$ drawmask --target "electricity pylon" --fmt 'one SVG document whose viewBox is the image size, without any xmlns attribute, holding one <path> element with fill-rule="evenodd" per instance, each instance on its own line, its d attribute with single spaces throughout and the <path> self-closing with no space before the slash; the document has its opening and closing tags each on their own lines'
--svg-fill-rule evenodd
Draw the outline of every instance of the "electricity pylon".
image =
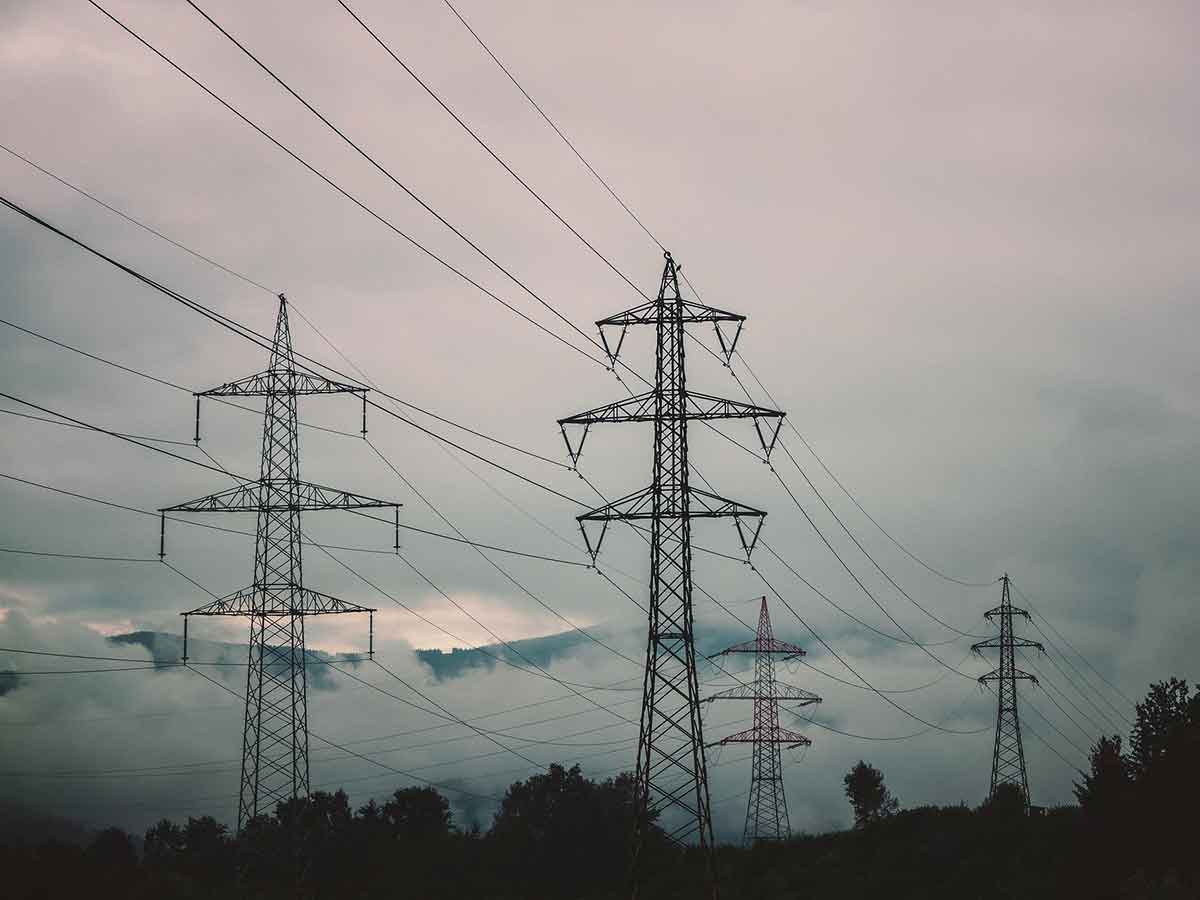
<svg viewBox="0 0 1200 900">
<path fill-rule="evenodd" d="M 749 653 L 755 654 L 755 677 L 752 685 L 739 685 L 712 695 L 708 700 L 753 699 L 753 727 L 718 740 L 714 745 L 752 744 L 752 762 L 751 785 L 742 843 L 749 845 L 762 840 L 782 840 L 791 834 L 782 772 L 781 745 L 788 745 L 788 749 L 812 744 L 806 736 L 781 727 L 779 723 L 779 700 L 795 701 L 799 707 L 820 703 L 821 698 L 805 690 L 776 682 L 774 656 L 783 655 L 790 659 L 805 656 L 805 651 L 799 647 L 775 638 L 772 631 L 766 597 L 761 600 L 760 615 L 755 639 L 728 647 L 718 654 Z"/>
<path fill-rule="evenodd" d="M 363 396 L 365 433 L 365 388 L 336 382 L 297 369 L 288 322 L 287 300 L 280 294 L 277 321 L 267 370 L 196 394 L 196 439 L 199 443 L 199 406 L 201 397 L 265 397 L 260 477 L 220 492 L 161 510 L 164 530 L 166 512 L 253 512 L 258 515 L 253 585 L 184 614 L 184 662 L 187 658 L 187 624 L 190 616 L 247 616 L 250 622 L 238 827 L 239 832 L 257 815 L 270 813 L 278 801 L 307 796 L 310 787 L 306 685 L 305 618 L 314 615 L 366 613 L 373 618 L 373 610 L 307 588 L 303 585 L 301 511 L 395 507 L 398 527 L 398 504 L 300 481 L 297 406 L 299 395 L 349 393 Z M 160 531 L 160 556 L 166 555 L 164 531 Z"/>
<path fill-rule="evenodd" d="M 592 423 L 645 422 L 654 424 L 653 476 L 650 486 L 578 517 L 584 540 L 594 561 L 610 521 L 650 522 L 650 571 L 647 650 L 635 780 L 634 821 L 631 875 L 633 896 L 637 896 L 643 874 L 640 861 L 647 828 L 655 819 L 668 837 L 680 845 L 693 837 L 705 852 L 712 895 L 717 896 L 712 824 L 693 637 L 691 519 L 732 517 L 748 558 L 766 513 L 689 485 L 688 421 L 734 418 L 752 418 L 766 456 L 774 446 L 783 412 L 688 391 L 685 376 L 685 325 L 711 322 L 727 365 L 746 317 L 681 297 L 677 264 L 667 252 L 656 299 L 597 322 L 603 344 L 614 368 L 629 326 L 650 324 L 656 331 L 656 367 L 653 387 L 646 392 L 559 421 L 572 463 L 576 463 Z M 582 427 L 577 444 L 571 444 L 570 427 Z M 620 329 L 611 342 L 605 329 Z M 589 527 L 600 530 L 593 540 Z"/>
<path fill-rule="evenodd" d="M 1002 576 L 1002 596 L 1000 605 L 987 611 L 984 615 L 990 620 L 1000 617 L 1000 633 L 998 637 L 973 644 L 971 649 L 977 653 L 984 649 L 996 649 L 1000 651 L 999 667 L 978 678 L 981 684 L 997 683 L 998 707 L 991 775 L 989 798 L 994 798 L 999 787 L 1010 784 L 1016 786 L 1021 792 L 1024 806 L 1027 812 L 1030 804 L 1026 766 L 1020 727 L 1018 707 L 1017 680 L 1027 680 L 1036 685 L 1039 679 L 1015 666 L 1015 648 L 1030 648 L 1044 652 L 1043 644 L 1014 636 L 1013 615 L 1031 619 L 1028 611 L 1014 607 L 1011 602 L 1008 574 Z"/>
</svg>

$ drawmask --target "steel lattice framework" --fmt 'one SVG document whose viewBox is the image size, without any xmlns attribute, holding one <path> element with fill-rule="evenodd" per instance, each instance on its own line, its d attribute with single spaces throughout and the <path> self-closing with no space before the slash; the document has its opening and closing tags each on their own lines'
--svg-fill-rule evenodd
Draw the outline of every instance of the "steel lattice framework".
<svg viewBox="0 0 1200 900">
<path fill-rule="evenodd" d="M 631 876 L 633 896 L 637 897 L 644 874 L 640 860 L 647 827 L 653 819 L 677 844 L 695 840 L 705 851 L 713 898 L 717 893 L 712 827 L 693 633 L 691 519 L 732 517 L 748 557 L 766 513 L 689 485 L 688 421 L 747 417 L 753 419 L 766 455 L 775 444 L 783 412 L 687 391 L 685 373 L 685 326 L 696 323 L 712 323 L 726 363 L 734 351 L 745 317 L 684 299 L 680 294 L 678 266 L 667 252 L 656 299 L 596 323 L 614 368 L 629 326 L 652 325 L 656 333 L 655 385 L 648 392 L 563 419 L 559 422 L 573 464 L 577 461 L 589 428 L 594 423 L 651 422 L 655 425 L 652 485 L 577 518 L 594 561 L 610 521 L 649 521 L 650 571 L 647 650 L 637 759 Z"/>
<path fill-rule="evenodd" d="M 999 618 L 1000 632 L 998 637 L 974 644 L 972 650 L 996 649 L 1000 650 L 999 667 L 978 678 L 981 684 L 997 683 L 998 707 L 989 796 L 994 797 L 998 788 L 1007 784 L 1015 785 L 1021 792 L 1026 812 L 1030 804 L 1026 765 L 1019 719 L 1017 681 L 1024 680 L 1037 684 L 1037 677 L 1016 667 L 1015 648 L 1029 648 L 1044 652 L 1043 644 L 1014 636 L 1013 616 L 1031 619 L 1028 611 L 1013 606 L 1011 602 L 1009 577 L 1006 573 L 1002 578 L 1002 596 L 1000 605 L 987 611 L 985 615 L 990 621 Z"/>
<path fill-rule="evenodd" d="M 806 736 L 781 727 L 779 720 L 779 700 L 786 700 L 804 706 L 820 703 L 821 698 L 804 690 L 777 682 L 775 676 L 775 657 L 781 655 L 789 659 L 804 656 L 806 652 L 799 647 L 774 638 L 766 598 L 761 599 L 760 614 L 755 639 L 726 648 L 719 654 L 752 653 L 755 657 L 755 677 L 752 685 L 739 685 L 711 696 L 708 700 L 753 699 L 753 727 L 716 741 L 715 746 L 752 743 L 752 762 L 751 785 L 742 843 L 750 845 L 757 841 L 785 839 L 791 834 L 782 771 L 781 744 L 789 748 L 812 744 Z"/>
<path fill-rule="evenodd" d="M 165 555 L 165 515 L 174 512 L 253 512 L 258 514 L 253 585 L 184 614 L 184 662 L 187 658 L 187 624 L 191 616 L 247 616 L 250 622 L 238 827 L 240 832 L 253 817 L 271 812 L 278 801 L 307 796 L 310 787 L 306 686 L 305 618 L 314 615 L 365 613 L 373 617 L 373 610 L 303 587 L 301 511 L 391 507 L 398 511 L 400 504 L 300 481 L 297 400 L 299 395 L 349 393 L 363 396 L 365 434 L 365 388 L 297 371 L 288 321 L 287 300 L 280 294 L 277 321 L 267 370 L 196 395 L 196 439 L 198 444 L 200 397 L 264 397 L 265 401 L 260 477 L 230 489 L 163 509 L 160 556 Z"/>
</svg>

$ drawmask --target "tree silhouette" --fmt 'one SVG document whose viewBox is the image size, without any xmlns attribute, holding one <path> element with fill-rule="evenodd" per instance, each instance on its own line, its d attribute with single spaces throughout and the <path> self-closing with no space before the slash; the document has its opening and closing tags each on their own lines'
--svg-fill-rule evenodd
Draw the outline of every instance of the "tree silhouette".
<svg viewBox="0 0 1200 900">
<path fill-rule="evenodd" d="M 1153 684 L 1143 701 L 1136 706 L 1136 722 L 1132 731 L 1130 757 L 1136 776 L 1140 778 L 1150 774 L 1165 755 L 1178 743 L 1189 726 L 1194 727 L 1200 720 L 1200 691 L 1189 700 L 1187 681 L 1176 678 Z"/>
<path fill-rule="evenodd" d="M 1139 824 L 1132 837 L 1138 848 L 1138 854 L 1150 875 L 1168 880 L 1188 871 L 1194 879 L 1198 868 L 1194 844 L 1194 830 L 1178 824 L 1191 816 L 1200 804 L 1200 772 L 1196 769 L 1200 756 L 1200 690 L 1189 698 L 1187 682 L 1176 678 L 1151 685 L 1146 697 L 1136 708 L 1136 721 L 1132 731 L 1130 759 L 1136 786 L 1131 807 L 1131 819 Z M 1193 879 L 1191 887 L 1198 887 Z"/>
<path fill-rule="evenodd" d="M 893 814 L 899 809 L 899 803 L 885 786 L 882 772 L 861 760 L 843 777 L 844 789 L 853 809 L 856 828 L 862 828 L 871 822 Z"/>
<path fill-rule="evenodd" d="M 1074 784 L 1074 793 L 1083 811 L 1092 819 L 1103 819 L 1120 813 L 1127 801 L 1132 778 L 1130 761 L 1122 754 L 1122 738 L 1118 735 L 1101 737 L 1090 750 L 1090 772 L 1081 774 L 1083 780 Z"/>
<path fill-rule="evenodd" d="M 426 840 L 444 837 L 451 831 L 452 817 L 448 801 L 435 789 L 431 787 L 397 789 L 380 811 L 381 820 L 388 827 L 395 838 L 410 840 Z"/>
<path fill-rule="evenodd" d="M 529 896 L 542 896 L 559 886 L 590 880 L 602 884 L 620 884 L 624 878 L 632 813 L 633 779 L 629 774 L 597 783 L 584 777 L 578 764 L 570 769 L 552 764 L 547 772 L 510 785 L 495 816 L 489 839 L 495 853 L 511 867 L 513 877 L 523 883 Z"/>
</svg>

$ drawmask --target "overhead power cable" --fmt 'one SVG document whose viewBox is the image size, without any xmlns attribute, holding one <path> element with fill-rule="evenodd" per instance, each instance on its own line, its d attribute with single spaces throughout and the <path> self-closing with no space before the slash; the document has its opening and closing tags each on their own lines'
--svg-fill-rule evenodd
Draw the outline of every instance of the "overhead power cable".
<svg viewBox="0 0 1200 900">
<path fill-rule="evenodd" d="M 815 485 L 785 442 L 779 440 L 778 444 L 814 494 L 856 547 L 872 564 L 875 568 L 902 596 L 933 621 L 960 636 L 976 638 L 986 636 L 965 632 L 947 622 L 932 612 L 910 595 L 879 563 L 853 533 Z M 771 471 L 818 536 L 850 576 L 895 625 L 911 638 L 911 634 L 906 630 L 883 608 L 861 580 L 850 568 L 816 524 L 775 467 L 771 465 Z M 752 402 L 756 400 L 730 364 L 724 365 L 748 401 Z M 776 403 L 773 397 L 764 390 L 770 403 Z M 712 349 L 697 341 L 707 351 L 713 355 Z M 925 646 L 936 645 L 924 642 Z"/>
<path fill-rule="evenodd" d="M 447 0 L 443 0 L 455 17 L 518 90 L 522 95 L 573 153 L 576 157 L 660 250 L 666 251 L 666 247 L 661 243 L 629 206 L 581 153 L 575 145 L 525 89 L 511 72 L 453 5 Z"/>
<path fill-rule="evenodd" d="M 1095 687 L 1084 679 L 1077 669 L 1074 669 L 1076 678 L 1072 678 L 1063 669 L 1055 658 L 1055 652 L 1066 661 L 1070 661 L 1039 626 L 1036 620 L 1030 619 L 1035 629 L 1046 643 L 1048 650 L 1045 655 L 1061 676 L 1075 691 L 1111 728 L 1113 733 L 1120 733 L 1127 727 L 1132 725 L 1133 721 L 1122 714 L 1120 710 L 1113 706 L 1104 695 L 1096 691 Z M 1090 693 L 1084 690 L 1081 684 L 1086 686 L 1108 705 L 1115 715 L 1115 720 L 1109 712 L 1099 705 Z"/>
<path fill-rule="evenodd" d="M 476 547 L 476 552 L 511 583 L 541 606 L 563 622 L 573 631 L 582 635 L 594 643 L 624 660 L 636 666 L 640 666 L 641 662 L 630 657 L 601 640 L 566 617 L 531 591 L 511 574 L 488 556 L 485 551 Z M 373 442 L 367 439 L 367 444 L 394 474 L 398 478 L 432 511 L 453 531 L 466 541 L 466 535 L 435 505 L 377 448 Z"/>
<path fill-rule="evenodd" d="M 370 587 L 387 597 L 399 606 L 457 642 L 467 650 L 478 651 L 496 662 L 516 668 L 521 671 L 546 677 L 553 681 L 562 681 L 544 673 L 532 672 L 493 652 L 483 645 L 476 645 L 450 631 L 393 596 L 329 553 L 334 560 L 361 579 Z M 42 483 L 0 472 L 0 477 L 19 483 L 134 513 L 157 517 L 157 513 L 70 491 Z M 211 596 L 216 596 L 169 562 L 164 560 L 165 565 L 178 575 Z M 306 545 L 317 547 L 328 554 L 330 550 L 349 551 L 363 549 L 322 544 L 306 539 Z M 439 588 L 405 558 L 400 558 L 432 586 L 442 594 Z M 207 527 L 243 535 L 250 535 L 246 532 L 209 525 Z M 583 688 L 606 690 L 615 689 L 611 686 L 574 685 Z M 184 519 L 174 520 L 189 524 L 203 524 Z M 387 555 L 396 555 L 390 549 Z"/>
<path fill-rule="evenodd" d="M 448 105 L 346 2 L 338 0 L 339 4 L 366 32 L 457 124 L 560 223 L 590 251 L 640 296 L 646 300 L 650 299 L 633 281 L 569 222 L 535 189 L 521 176 Z"/>
<path fill-rule="evenodd" d="M 907 556 L 932 574 L 946 581 L 965 587 L 987 587 L 996 583 L 994 579 L 990 581 L 969 581 L 950 575 L 926 562 L 896 538 L 866 510 L 854 495 L 828 466 L 792 421 L 788 418 L 787 425 L 830 478 L 861 512 L 887 539 Z M 771 403 L 776 403 L 775 399 L 755 373 L 741 353 L 735 350 L 735 354 L 750 375 Z"/>
<path fill-rule="evenodd" d="M 780 592 L 774 587 L 757 567 L 752 568 L 766 587 L 797 619 L 805 628 L 835 659 L 861 682 L 886 703 L 921 724 L 939 731 L 951 734 L 970 734 L 970 731 L 950 729 L 928 720 L 912 712 L 892 699 L 864 677 L 811 626 L 799 614 Z"/>
<path fill-rule="evenodd" d="M 313 174 L 426 256 L 455 274 L 518 316 L 572 350 L 585 356 L 602 365 L 602 361 L 588 353 L 520 310 L 423 245 L 311 164 L 217 94 L 94 0 L 88 2 L 132 37 L 186 78 L 242 121 Z"/>
<path fill-rule="evenodd" d="M 1038 608 L 1026 592 L 1022 591 L 1018 585 L 1013 584 L 1014 588 L 1034 614 L 1044 621 L 1062 643 L 1072 650 L 1079 659 L 1105 684 L 1118 696 L 1132 707 L 1136 707 L 1137 703 L 1130 698 L 1115 685 L 1076 648 Z M 1064 658 L 1070 664 L 1069 658 L 1063 653 Z M 1084 676 L 1076 670 L 1082 680 Z M 1122 714 L 1122 719 L 1126 716 Z"/>
<path fill-rule="evenodd" d="M 171 299 L 198 313 L 213 322 L 266 349 L 271 348 L 268 340 L 258 332 L 166 286 L 120 262 L 7 199 L 0 196 L 0 204 L 76 245 Z M 587 505 L 560 491 L 479 454 L 368 398 L 366 404 L 464 452 L 481 461 L 533 486 L 580 506 Z M 356 380 L 333 368 L 296 352 L 296 357 L 309 361 L 347 380 Z M 309 366 L 298 363 L 299 367 L 312 372 L 316 371 Z M 380 392 L 390 400 L 390 395 Z"/>
<path fill-rule="evenodd" d="M 92 201 L 131 224 L 163 240 L 197 259 L 215 267 L 251 286 L 274 296 L 278 294 L 258 281 L 219 262 L 177 241 L 166 234 L 106 202 L 94 194 L 83 189 L 45 168 L 26 156 L 21 154 L 4 144 L 0 144 L 1 149 L 74 192 Z"/>
<path fill-rule="evenodd" d="M 887 639 L 905 645 L 916 646 L 915 642 L 907 638 L 897 636 L 879 629 L 862 620 L 832 600 L 829 596 L 814 585 L 781 556 L 764 540 L 760 539 L 760 543 L 774 558 L 815 594 L 820 597 L 844 615 L 866 629 Z M 923 642 L 926 647 L 949 645 L 958 642 L 961 638 L 956 637 L 936 642 Z"/>
<path fill-rule="evenodd" d="M 788 710 L 799 719 L 807 723 L 835 734 L 853 739 L 876 742 L 892 742 L 916 738 L 934 731 L 934 727 L 927 727 L 909 734 L 884 736 L 859 734 L 836 728 L 802 713 L 797 707 Z M 965 735 L 980 734 L 992 731 L 992 724 L 987 724 L 978 729 L 961 732 Z M 949 714 L 948 719 L 954 717 L 976 691 L 971 691 L 963 701 Z"/>
<path fill-rule="evenodd" d="M 1090 744 L 1099 735 L 1106 734 L 1106 729 L 1097 723 L 1075 704 L 1067 692 L 1046 676 L 1042 670 L 1035 666 L 1030 658 L 1024 657 L 1021 664 L 1032 672 L 1038 678 L 1038 686 L 1044 689 L 1053 688 L 1053 693 L 1046 689 L 1046 695 L 1066 718 L 1072 723 Z M 1054 694 L 1058 696 L 1072 708 L 1078 716 L 1092 725 L 1095 730 L 1091 732 L 1087 729 L 1059 703 Z"/>
<path fill-rule="evenodd" d="M 124 505 L 93 496 L 67 490 L 43 483 L 0 472 L 1 478 L 78 499 L 150 517 L 159 518 L 159 512 Z M 481 544 L 484 549 L 576 567 L 587 567 L 584 563 L 535 554 L 491 544 Z M 183 518 L 167 517 L 170 522 L 243 536 L 253 537 L 255 533 Z M 394 555 L 394 548 L 384 549 L 339 545 L 323 543 L 323 547 L 333 550 L 381 555 Z M 460 538 L 402 523 L 399 528 L 456 543 L 469 543 Z M 373 517 L 367 517 L 380 521 L 395 527 L 395 523 Z M 315 546 L 315 542 L 304 540 L 306 545 Z"/>
<path fill-rule="evenodd" d="M 475 798 L 499 802 L 499 798 L 467 790 L 453 784 L 428 780 L 401 769 L 388 765 L 308 730 L 308 735 L 319 741 L 342 751 L 349 755 L 396 774 L 429 786 Z M 192 670 L 210 683 L 244 702 L 244 696 L 198 670 Z"/>
<path fill-rule="evenodd" d="M 76 554 L 5 547 L 0 547 L 0 552 L 18 555 L 24 555 L 50 558 L 116 562 L 139 563 L 158 563 L 159 559 L 153 558 L 112 556 L 102 555 Z"/>
<path fill-rule="evenodd" d="M 185 1 L 214 28 L 235 46 L 290 95 L 299 102 L 373 167 L 503 274 L 556 317 L 590 343 L 601 349 L 595 339 L 585 333 L 552 305 L 541 297 L 461 230 L 430 205 L 370 154 L 270 68 L 255 54 L 208 14 L 192 0 Z"/>
<path fill-rule="evenodd" d="M 576 157 L 593 175 L 647 235 L 661 249 L 666 250 L 663 246 L 631 209 L 583 156 L 569 139 L 525 89 L 515 77 L 452 4 L 447 0 L 443 1 L 457 19 L 501 70 L 530 104 L 571 150 Z M 931 567 L 896 540 L 868 513 L 815 452 L 789 418 L 788 425 L 818 461 L 822 467 L 863 513 L 894 543 L 912 558 L 935 574 L 960 584 L 970 586 L 982 586 L 995 582 L 975 583 L 966 582 L 946 575 L 935 568 Z M 882 569 L 874 559 L 862 546 L 837 515 L 833 513 L 839 523 L 851 538 L 868 557 L 880 572 L 912 602 L 941 624 L 959 633 L 964 634 L 927 611 L 896 583 L 887 572 Z M 393 58 L 408 71 L 448 112 L 491 154 L 491 151 L 449 108 L 422 82 L 420 78 L 391 51 L 384 42 L 371 32 L 376 39 Z M 778 404 L 746 362 L 740 353 L 737 354 L 752 376 L 773 404 L 778 408 Z M 823 503 L 829 508 L 824 498 L 816 489 L 785 445 L 785 450 L 792 461 L 805 479 L 818 495 Z M 493 153 L 492 155 L 515 177 L 524 185 L 525 183 L 501 160 Z M 683 278 L 695 294 L 696 290 L 685 273 Z M 360 18 L 347 7 L 343 0 L 338 0 L 356 19 Z M 370 32 L 371 30 L 359 19 L 360 24 Z M 736 375 L 730 366 L 731 374 Z M 540 196 L 536 195 L 540 201 Z"/>
</svg>

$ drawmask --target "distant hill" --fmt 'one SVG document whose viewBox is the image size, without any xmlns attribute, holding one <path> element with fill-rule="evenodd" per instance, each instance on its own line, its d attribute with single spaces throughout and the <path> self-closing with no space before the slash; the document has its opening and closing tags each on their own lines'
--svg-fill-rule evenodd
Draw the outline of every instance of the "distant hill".
<svg viewBox="0 0 1200 900">
<path fill-rule="evenodd" d="M 556 660 L 570 656 L 580 644 L 589 641 L 583 634 L 568 631 L 561 633 L 509 642 L 508 646 L 495 644 L 473 649 L 456 648 L 446 651 L 435 649 L 419 649 L 415 651 L 419 660 L 429 668 L 434 679 L 440 681 L 454 679 L 480 669 L 487 670 L 495 667 L 500 659 L 520 665 L 528 665 L 530 661 L 540 666 L 547 666 Z M 108 638 L 112 644 L 141 646 L 151 653 L 155 662 L 165 664 L 177 664 L 182 661 L 183 645 L 181 636 L 162 632 L 138 631 Z M 189 638 L 189 656 L 192 661 L 235 663 L 245 663 L 248 645 L 240 643 L 204 641 Z M 315 660 L 308 665 L 309 686 L 317 690 L 333 686 L 325 661 L 334 662 L 343 659 L 347 665 L 360 665 L 359 654 L 330 654 L 313 649 L 309 655 Z"/>
<path fill-rule="evenodd" d="M 589 637 L 577 631 L 565 631 L 548 635 L 511 641 L 506 644 L 490 644 L 475 648 L 454 648 L 448 651 L 433 649 L 418 649 L 414 651 L 419 660 L 429 668 L 434 679 L 440 681 L 455 679 L 479 670 L 491 670 L 502 661 L 524 666 L 531 663 L 544 667 L 570 656 L 592 643 Z M 179 663 L 182 657 L 182 637 L 164 632 L 138 631 L 109 638 L 113 644 L 138 645 L 150 651 L 155 661 L 161 663 Z M 189 639 L 189 656 L 194 661 L 245 663 L 248 645 L 239 643 L 217 642 Z M 696 647 L 699 655 L 714 652 L 731 643 L 746 639 L 743 632 L 717 628 L 711 630 L 703 646 Z M 330 687 L 328 667 L 319 662 L 308 666 L 309 686 L 318 689 Z M 314 650 L 309 655 L 322 662 L 343 659 L 350 665 L 357 665 L 360 654 L 330 654 Z M 613 639 L 615 633 L 611 628 L 601 625 L 587 628 L 588 634 L 605 641 Z"/>
</svg>

